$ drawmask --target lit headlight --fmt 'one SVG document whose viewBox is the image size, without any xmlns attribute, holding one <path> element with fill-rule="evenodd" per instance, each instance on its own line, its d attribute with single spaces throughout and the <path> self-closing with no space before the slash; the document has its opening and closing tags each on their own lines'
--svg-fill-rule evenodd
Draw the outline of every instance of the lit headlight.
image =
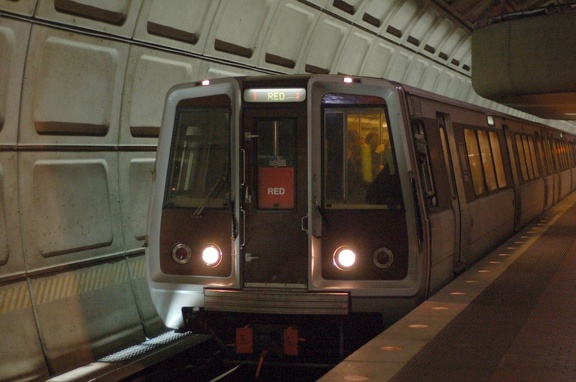
<svg viewBox="0 0 576 382">
<path fill-rule="evenodd" d="M 351 268 L 355 264 L 356 258 L 356 253 L 351 248 L 343 246 L 337 249 L 333 255 L 334 263 L 336 267 L 342 270 L 347 270 Z"/>
<path fill-rule="evenodd" d="M 222 258 L 222 253 L 219 247 L 213 244 L 210 244 L 203 249 L 202 254 L 202 259 L 206 265 L 210 267 L 214 267 L 218 265 L 220 262 Z"/>
<path fill-rule="evenodd" d="M 191 258 L 191 250 L 186 244 L 178 243 L 173 246 L 172 251 L 172 257 L 174 261 L 180 264 L 186 264 Z"/>
</svg>

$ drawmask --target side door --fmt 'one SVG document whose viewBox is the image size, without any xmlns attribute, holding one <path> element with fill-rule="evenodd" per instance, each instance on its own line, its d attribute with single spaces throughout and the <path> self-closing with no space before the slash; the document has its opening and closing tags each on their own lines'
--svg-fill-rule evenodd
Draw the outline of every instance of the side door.
<svg viewBox="0 0 576 382">
<path fill-rule="evenodd" d="M 454 236 L 460 244 L 455 246 L 454 251 L 454 264 L 456 272 L 460 272 L 466 261 L 463 254 L 467 248 L 469 225 L 469 210 L 466 199 L 462 178 L 462 171 L 458 161 L 457 146 L 455 142 L 454 132 L 449 114 L 437 113 L 437 125 L 440 136 L 444 160 L 448 176 L 450 190 L 451 200 L 450 204 L 454 214 Z M 464 150 L 461 146 L 460 150 Z M 465 228 L 462 227 L 463 223 Z"/>
<path fill-rule="evenodd" d="M 244 164 L 243 168 L 242 227 L 241 263 L 243 267 L 243 287 L 306 288 L 308 275 L 308 236 L 306 230 L 307 199 L 306 142 L 306 113 L 305 104 L 289 107 L 280 107 L 276 104 L 269 107 L 260 106 L 245 109 L 242 121 L 242 131 L 241 142 Z"/>
</svg>

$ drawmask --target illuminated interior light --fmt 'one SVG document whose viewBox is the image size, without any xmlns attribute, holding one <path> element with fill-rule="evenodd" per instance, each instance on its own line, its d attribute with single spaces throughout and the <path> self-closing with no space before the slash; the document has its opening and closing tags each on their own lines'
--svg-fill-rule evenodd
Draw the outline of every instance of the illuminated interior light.
<svg viewBox="0 0 576 382">
<path fill-rule="evenodd" d="M 204 80 L 202 80 L 201 85 L 205 86 L 210 85 L 210 80 L 206 79 Z"/>
<path fill-rule="evenodd" d="M 202 259 L 206 265 L 210 267 L 214 267 L 218 265 L 220 262 L 222 258 L 222 253 L 219 247 L 213 244 L 210 244 L 203 249 L 202 254 Z"/>
<path fill-rule="evenodd" d="M 344 77 L 343 80 L 344 83 L 353 83 L 353 79 L 350 77 Z"/>
<path fill-rule="evenodd" d="M 191 254 L 191 250 L 186 244 L 180 243 L 178 243 L 173 246 L 172 251 L 172 256 L 173 260 L 179 264 L 185 264 L 189 262 L 191 258 L 192 252 Z"/>
<path fill-rule="evenodd" d="M 335 252 L 333 257 L 334 261 L 334 265 L 338 268 L 342 270 L 347 270 L 351 268 L 355 264 L 356 260 L 356 254 L 353 250 L 348 247 L 339 247 Z"/>
<path fill-rule="evenodd" d="M 429 327 L 429 325 L 425 324 L 412 324 L 407 326 L 410 328 L 415 329 L 424 329 Z"/>
</svg>

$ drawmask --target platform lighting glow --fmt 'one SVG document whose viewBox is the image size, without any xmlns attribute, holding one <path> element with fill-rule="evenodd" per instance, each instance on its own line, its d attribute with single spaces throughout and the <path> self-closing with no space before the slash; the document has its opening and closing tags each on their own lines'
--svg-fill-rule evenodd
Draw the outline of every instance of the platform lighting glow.
<svg viewBox="0 0 576 382">
<path fill-rule="evenodd" d="M 202 252 L 202 259 L 207 266 L 213 267 L 219 264 L 221 260 L 222 256 L 220 249 L 215 245 L 211 244 L 204 248 Z"/>
<path fill-rule="evenodd" d="M 334 255 L 334 263 L 338 268 L 342 270 L 346 270 L 353 266 L 356 260 L 356 253 L 351 249 L 347 247 L 342 247 L 337 249 Z"/>
<path fill-rule="evenodd" d="M 206 79 L 207 80 L 203 80 L 201 83 L 201 85 L 205 86 L 210 85 L 210 80 Z"/>
<path fill-rule="evenodd" d="M 354 80 L 350 77 L 344 77 L 343 80 L 344 83 L 352 83 L 353 81 Z"/>
</svg>

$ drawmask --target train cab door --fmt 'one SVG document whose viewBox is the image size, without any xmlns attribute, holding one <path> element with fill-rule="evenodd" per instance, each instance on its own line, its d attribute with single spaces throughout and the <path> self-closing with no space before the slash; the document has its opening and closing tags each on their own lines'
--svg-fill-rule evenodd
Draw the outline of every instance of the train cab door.
<svg viewBox="0 0 576 382">
<path fill-rule="evenodd" d="M 256 105 L 245 109 L 243 113 L 241 143 L 243 160 L 242 203 L 242 240 L 240 254 L 243 267 L 243 287 L 254 287 L 303 289 L 307 288 L 308 262 L 308 236 L 305 230 L 307 206 L 306 137 L 306 103 L 275 104 L 270 106 Z"/>
</svg>

